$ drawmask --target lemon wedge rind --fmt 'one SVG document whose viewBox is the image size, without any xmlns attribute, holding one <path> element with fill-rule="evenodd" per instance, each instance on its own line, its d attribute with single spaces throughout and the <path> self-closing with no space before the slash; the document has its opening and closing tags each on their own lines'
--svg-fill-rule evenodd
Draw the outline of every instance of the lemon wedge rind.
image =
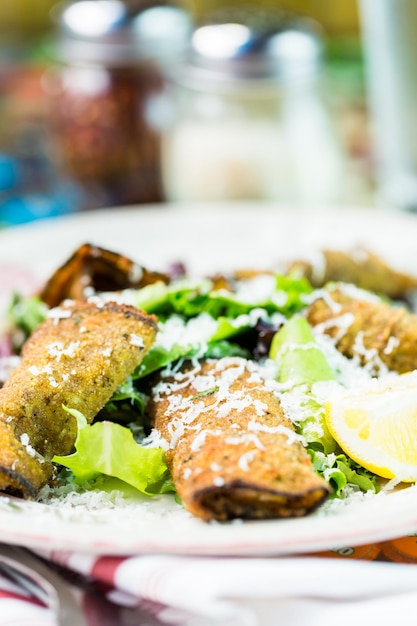
<svg viewBox="0 0 417 626">
<path fill-rule="evenodd" d="M 355 392 L 345 390 L 330 399 L 326 404 L 325 416 L 329 431 L 344 452 L 356 462 L 377 475 L 389 479 L 395 478 L 400 482 L 417 482 L 417 371 L 395 377 L 370 381 L 369 386 Z"/>
</svg>

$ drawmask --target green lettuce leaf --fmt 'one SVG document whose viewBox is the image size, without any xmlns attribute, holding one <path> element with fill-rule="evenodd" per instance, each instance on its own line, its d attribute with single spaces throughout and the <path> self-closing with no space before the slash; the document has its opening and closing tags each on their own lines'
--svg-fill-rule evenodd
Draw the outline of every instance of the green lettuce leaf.
<svg viewBox="0 0 417 626">
<path fill-rule="evenodd" d="M 109 421 L 97 422 L 89 426 L 84 416 L 78 410 L 62 407 L 77 419 L 78 431 L 74 453 L 66 456 L 56 456 L 51 460 L 71 470 L 77 482 L 90 481 L 102 474 L 120 479 L 146 495 L 153 495 L 174 490 L 168 469 L 165 462 L 165 455 L 163 450 L 159 448 L 144 448 L 135 441 L 132 433 L 128 428 Z"/>
<path fill-rule="evenodd" d="M 136 291 L 131 296 L 134 305 L 150 313 L 156 313 L 162 320 L 175 313 L 190 318 L 206 312 L 214 318 L 224 317 L 233 319 L 256 308 L 263 308 L 269 313 L 280 312 L 288 316 L 305 307 L 304 296 L 312 291 L 310 284 L 304 277 L 277 275 L 272 278 L 270 293 L 249 302 L 237 293 L 213 289 L 213 282 L 208 279 L 197 280 L 187 279 L 180 279 L 167 285 L 161 282 L 150 285 Z"/>
<path fill-rule="evenodd" d="M 343 454 L 326 455 L 321 452 L 315 451 L 310 448 L 308 451 L 312 460 L 313 466 L 318 473 L 323 475 L 333 488 L 332 498 L 343 497 L 345 488 L 349 485 L 356 485 L 362 492 L 371 491 L 377 492 L 379 489 L 377 476 L 368 471 Z"/>
<path fill-rule="evenodd" d="M 149 397 L 135 386 L 132 376 L 129 376 L 125 382 L 119 387 L 105 406 L 99 413 L 96 419 L 101 421 L 108 420 L 125 424 L 133 423 L 130 425 L 132 428 L 134 423 L 138 427 L 146 423 L 145 414 L 145 407 Z"/>
<path fill-rule="evenodd" d="M 219 359 L 225 357 L 240 357 L 248 359 L 250 358 L 250 352 L 244 348 L 234 343 L 228 341 L 222 340 L 224 341 L 217 341 L 209 342 L 206 350 L 204 354 L 204 358 L 212 358 Z"/>
<path fill-rule="evenodd" d="M 45 319 L 48 311 L 47 305 L 37 296 L 23 296 L 15 293 L 9 306 L 7 313 L 9 321 L 16 327 L 22 330 L 25 336 L 27 336 Z"/>
<path fill-rule="evenodd" d="M 115 410 L 117 410 L 116 403 L 129 403 L 133 409 L 143 415 L 147 399 L 144 393 L 138 390 L 134 385 L 132 377 L 130 375 L 126 380 L 116 391 L 113 395 L 110 402 L 106 405 L 110 411 L 115 404 Z"/>
<path fill-rule="evenodd" d="M 321 450 L 327 454 L 335 452 L 338 448 L 337 444 L 327 428 L 324 409 L 314 398 L 311 392 L 311 388 L 314 383 L 321 381 L 335 380 L 335 375 L 316 341 L 310 326 L 306 319 L 302 317 L 293 317 L 274 335 L 270 349 L 270 357 L 276 361 L 278 370 L 278 381 L 285 383 L 291 383 L 292 387 L 306 386 L 306 392 L 303 396 L 302 405 L 303 412 L 306 416 L 298 425 L 298 429 L 307 442 L 308 446 L 315 450 Z"/>
<path fill-rule="evenodd" d="M 306 384 L 310 386 L 316 382 L 320 381 L 335 380 L 335 375 L 318 345 L 309 324 L 304 317 L 293 317 L 274 335 L 270 349 L 270 357 L 278 362 L 279 372 L 279 381 L 284 382 L 290 381 L 295 385 Z"/>
<path fill-rule="evenodd" d="M 170 319 L 160 324 L 160 329 L 156 340 L 132 376 L 134 380 L 142 378 L 182 358 L 190 358 L 197 355 L 202 358 L 216 353 L 226 355 L 238 354 L 238 348 L 231 344 L 228 348 L 225 340 L 231 338 L 252 326 L 257 322 L 248 315 L 244 315 L 235 320 L 222 317 L 216 319 L 204 312 L 193 318 L 188 320 L 173 314 Z M 172 343 L 165 340 L 165 336 L 175 333 L 178 339 Z M 243 350 L 239 354 L 243 355 Z"/>
<path fill-rule="evenodd" d="M 297 430 L 304 438 L 306 446 L 317 472 L 325 477 L 334 489 L 333 497 L 341 497 L 346 485 L 355 485 L 363 491 L 377 491 L 376 477 L 344 454 L 328 430 L 325 418 L 325 408 L 317 402 L 312 393 L 312 387 L 316 382 L 336 380 L 336 377 L 315 339 L 312 329 L 305 318 L 294 316 L 274 336 L 270 349 L 270 356 L 277 362 L 278 381 L 291 384 L 292 388 L 285 393 L 297 393 L 303 387 L 305 392 L 296 394 L 305 418 L 298 421 Z"/>
</svg>

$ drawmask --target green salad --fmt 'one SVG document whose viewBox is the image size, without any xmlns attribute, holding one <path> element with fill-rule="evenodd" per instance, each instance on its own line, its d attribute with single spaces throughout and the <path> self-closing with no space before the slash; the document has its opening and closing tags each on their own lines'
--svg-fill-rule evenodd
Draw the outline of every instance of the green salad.
<svg viewBox="0 0 417 626">
<path fill-rule="evenodd" d="M 137 369 L 116 392 L 91 425 L 81 413 L 70 406 L 64 408 L 77 419 L 78 435 L 72 455 L 53 457 L 60 481 L 86 489 L 105 488 L 110 479 L 116 478 L 147 496 L 175 491 L 165 460 L 166 442 L 161 441 L 146 416 L 150 382 L 158 372 L 177 369 L 187 360 L 230 357 L 240 357 L 255 362 L 265 381 L 276 394 L 310 456 L 315 470 L 331 485 L 331 498 L 345 498 L 354 492 L 377 492 L 378 478 L 344 453 L 325 425 L 323 391 L 330 384 L 344 385 L 348 380 L 370 378 L 370 374 L 355 361 L 344 356 L 336 349 L 334 340 L 310 325 L 302 313 L 318 293 L 306 278 L 295 273 L 284 274 L 265 272 L 232 280 L 226 289 L 213 278 L 190 278 L 185 274 L 167 282 L 157 281 L 138 289 L 96 292 L 89 297 L 94 302 L 116 301 L 133 305 L 158 317 L 158 330 L 155 342 Z M 14 337 L 27 336 L 48 314 L 48 306 L 37 296 L 25 298 L 15 295 L 8 314 Z"/>
</svg>

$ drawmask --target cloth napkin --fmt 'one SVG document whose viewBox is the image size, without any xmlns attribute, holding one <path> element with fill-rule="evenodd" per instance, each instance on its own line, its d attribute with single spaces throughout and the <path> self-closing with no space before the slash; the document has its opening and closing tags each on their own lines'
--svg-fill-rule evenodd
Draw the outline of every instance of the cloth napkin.
<svg viewBox="0 0 417 626">
<path fill-rule="evenodd" d="M 408 537 L 390 542 L 311 555 L 267 558 L 240 558 L 198 557 L 163 555 L 115 556 L 97 556 L 83 553 L 44 551 L 36 553 L 65 574 L 90 626 L 155 626 L 160 623 L 175 626 L 330 626 L 374 625 L 385 626 L 415 626 L 417 619 L 415 609 L 417 605 L 417 537 Z M 56 626 L 57 622 L 52 612 L 5 577 L 0 577 L 0 626 Z"/>
</svg>

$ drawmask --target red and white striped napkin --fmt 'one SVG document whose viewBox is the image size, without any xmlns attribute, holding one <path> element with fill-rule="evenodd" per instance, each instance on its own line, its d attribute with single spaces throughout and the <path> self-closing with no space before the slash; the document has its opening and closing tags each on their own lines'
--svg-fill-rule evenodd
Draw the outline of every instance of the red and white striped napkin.
<svg viewBox="0 0 417 626">
<path fill-rule="evenodd" d="M 42 552 L 41 556 L 68 572 L 74 591 L 90 626 L 130 626 L 138 624 L 151 626 L 160 623 L 176 626 L 291 626 L 348 626 L 366 624 L 416 626 L 417 565 L 370 561 L 334 559 L 311 556 L 276 558 L 227 558 L 148 555 L 127 557 L 97 556 L 82 553 Z M 0 626 L 56 626 L 55 618 L 51 611 L 5 578 L 0 578 Z"/>
</svg>

